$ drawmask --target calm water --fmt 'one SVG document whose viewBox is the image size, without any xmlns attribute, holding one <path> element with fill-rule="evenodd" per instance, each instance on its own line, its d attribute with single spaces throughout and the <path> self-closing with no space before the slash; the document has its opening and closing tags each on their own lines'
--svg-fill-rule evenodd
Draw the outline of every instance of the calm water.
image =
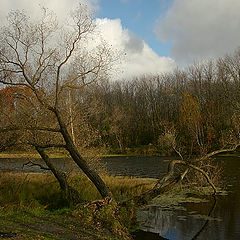
<svg viewBox="0 0 240 240">
<path fill-rule="evenodd" d="M 167 211 L 163 209 L 156 204 L 140 210 L 138 214 L 138 218 L 141 230 L 135 234 L 135 240 L 142 240 L 146 239 L 151 240 L 159 239 L 182 240 L 194 239 L 203 240 L 240 240 L 240 157 L 218 157 L 218 161 L 221 161 L 224 167 L 224 175 L 229 193 L 227 196 L 220 196 L 215 199 L 211 197 L 208 202 L 200 203 L 192 203 L 184 204 L 183 206 L 186 210 Z M 110 158 L 106 160 L 108 169 L 110 173 L 120 175 L 134 176 L 155 178 L 163 176 L 166 173 L 168 161 L 172 158 L 144 157 L 129 157 L 128 159 L 120 158 Z M 216 220 L 208 220 L 205 218 L 196 218 L 200 215 L 209 216 Z"/>
<path fill-rule="evenodd" d="M 138 218 L 141 230 L 135 234 L 135 240 L 152 240 L 159 239 L 182 240 L 194 239 L 203 240 L 239 240 L 240 238 L 240 177 L 240 157 L 219 157 L 218 160 L 222 162 L 224 166 L 224 174 L 229 192 L 228 196 L 219 196 L 216 200 L 212 199 L 205 203 L 192 203 L 184 204 L 185 210 L 167 211 L 163 209 L 156 204 L 152 205 L 140 210 L 138 214 Z M 128 176 L 155 178 L 163 176 L 166 172 L 168 163 L 172 158 L 162 157 L 114 157 L 105 159 L 107 170 L 110 174 Z M 0 170 L 13 169 L 17 171 L 22 171 L 23 162 L 29 161 L 29 159 L 22 160 L 8 159 L 0 160 Z M 54 159 L 55 164 L 57 164 L 58 168 L 76 169 L 74 164 L 69 164 L 69 160 L 58 159 Z M 196 218 L 196 215 L 208 215 L 216 220 L 208 220 L 200 218 Z M 35 167 L 29 167 L 25 166 L 23 171 L 40 171 Z M 193 211 L 195 216 L 192 215 Z"/>
</svg>

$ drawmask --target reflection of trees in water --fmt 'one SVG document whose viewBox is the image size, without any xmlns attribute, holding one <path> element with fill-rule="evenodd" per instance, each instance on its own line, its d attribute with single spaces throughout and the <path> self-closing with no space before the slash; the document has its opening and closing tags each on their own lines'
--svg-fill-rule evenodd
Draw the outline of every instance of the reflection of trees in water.
<svg viewBox="0 0 240 240">
<path fill-rule="evenodd" d="M 141 228 L 142 230 L 151 232 L 156 233 L 160 234 L 158 235 L 163 235 L 171 229 L 174 229 L 176 225 L 177 217 L 178 216 L 174 215 L 171 211 L 162 210 L 159 206 L 149 206 L 149 207 L 143 210 L 144 211 L 139 211 L 138 220 L 142 223 Z"/>
<path fill-rule="evenodd" d="M 226 240 L 236 240 L 240 239 L 240 211 L 239 196 L 237 192 L 237 189 L 235 189 L 233 194 L 230 193 L 227 197 L 223 197 L 217 201 L 217 205 L 215 210 L 214 211 L 214 216 L 223 218 L 219 225 L 219 222 L 212 222 L 210 221 L 208 225 L 208 230 L 209 231 L 204 234 L 201 235 L 205 236 L 209 236 L 206 234 L 211 234 L 215 233 L 215 238 L 211 238 L 213 239 Z"/>
<path fill-rule="evenodd" d="M 189 216 L 186 212 L 181 210 L 171 211 L 167 211 L 162 209 L 158 206 L 150 206 L 146 208 L 139 212 L 138 218 L 141 223 L 141 229 L 149 232 L 156 233 L 167 238 L 172 239 L 184 240 L 187 239 L 198 240 L 209 239 L 214 240 L 239 239 L 239 236 L 233 236 L 233 233 L 239 232 L 239 213 L 238 211 L 226 211 L 227 205 L 224 206 L 224 199 L 220 200 L 219 206 L 215 198 L 214 200 L 207 203 L 197 204 L 189 204 L 191 205 L 188 210 L 194 210 L 194 205 L 197 212 L 200 212 L 206 216 L 205 220 L 203 219 L 199 219 L 193 216 Z M 212 217 L 216 218 L 220 216 L 224 218 L 221 222 L 209 219 Z M 238 203 L 232 199 L 237 205 Z M 227 199 L 225 203 L 229 203 Z"/>
<path fill-rule="evenodd" d="M 166 237 L 170 239 L 189 239 L 197 232 L 198 232 L 204 221 L 195 218 L 189 217 L 187 219 L 187 212 L 178 210 L 174 211 L 167 211 L 162 209 L 158 206 L 150 206 L 139 213 L 138 218 L 141 223 L 141 229 L 145 231 L 156 233 L 162 236 Z"/>
<path fill-rule="evenodd" d="M 207 220 L 199 231 L 192 239 L 193 240 L 209 239 L 218 240 L 236 240 L 240 239 L 240 211 L 239 196 L 236 188 L 233 195 L 231 193 L 227 196 L 222 196 L 218 197 L 217 202 L 213 201 L 212 210 L 211 208 L 208 216 L 213 216 L 213 217 L 221 219 L 221 221 L 209 221 Z"/>
<path fill-rule="evenodd" d="M 206 228 L 209 223 L 209 218 L 208 218 L 197 233 L 196 233 L 192 239 L 193 240 L 200 239 L 198 238 L 202 235 L 201 234 Z M 207 216 L 210 217 L 211 217 L 212 214 L 216 206 L 216 201 L 217 203 L 215 196 L 213 202 L 211 209 L 210 207 L 210 210 Z"/>
</svg>

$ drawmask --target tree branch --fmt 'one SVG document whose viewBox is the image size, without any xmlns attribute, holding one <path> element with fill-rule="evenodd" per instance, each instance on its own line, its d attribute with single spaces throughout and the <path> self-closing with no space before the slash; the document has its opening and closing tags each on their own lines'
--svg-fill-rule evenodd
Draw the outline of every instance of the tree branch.
<svg viewBox="0 0 240 240">
<path fill-rule="evenodd" d="M 169 165 L 169 167 L 168 174 L 165 176 L 160 180 L 157 183 L 154 187 L 155 188 L 160 187 L 165 183 L 173 176 L 174 172 L 174 168 L 176 164 L 187 166 L 189 168 L 191 168 L 201 173 L 206 179 L 209 184 L 212 188 L 214 192 L 214 196 L 217 192 L 217 190 L 215 186 L 214 185 L 206 172 L 200 168 L 192 164 L 189 164 L 189 163 L 182 160 L 173 160 Z M 188 172 L 187 170 L 189 169 L 186 169 L 181 178 L 183 179 L 187 173 Z"/>
<path fill-rule="evenodd" d="M 57 69 L 56 84 L 56 88 L 55 105 L 55 109 L 58 103 L 59 86 L 60 77 L 60 73 L 61 69 L 68 61 L 72 55 L 75 49 L 76 43 L 79 41 L 81 34 L 79 31 L 78 34 L 76 38 L 74 40 L 72 44 L 72 46 L 69 52 L 65 58 L 59 65 Z"/>
<path fill-rule="evenodd" d="M 207 154 L 204 156 L 195 160 L 194 162 L 198 162 L 209 158 L 221 153 L 233 152 L 237 150 L 240 146 L 240 144 L 236 144 L 233 148 L 223 149 L 217 150 Z"/>
<path fill-rule="evenodd" d="M 202 169 L 191 164 L 187 164 L 188 167 L 189 165 L 189 167 L 194 169 L 194 170 L 198 171 L 205 177 L 207 181 L 213 189 L 214 191 L 214 196 L 217 192 L 217 189 L 216 188 L 205 171 L 202 170 Z"/>
</svg>

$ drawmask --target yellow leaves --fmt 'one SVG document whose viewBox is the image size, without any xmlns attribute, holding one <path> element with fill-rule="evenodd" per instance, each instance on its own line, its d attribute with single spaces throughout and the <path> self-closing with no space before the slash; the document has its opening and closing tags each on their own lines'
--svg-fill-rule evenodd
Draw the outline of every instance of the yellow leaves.
<svg viewBox="0 0 240 240">
<path fill-rule="evenodd" d="M 184 125 L 191 127 L 193 127 L 200 122 L 202 118 L 201 117 L 200 107 L 198 102 L 196 98 L 190 94 L 186 93 L 184 93 L 183 96 L 183 102 L 180 108 L 180 112 L 182 121 Z"/>
</svg>

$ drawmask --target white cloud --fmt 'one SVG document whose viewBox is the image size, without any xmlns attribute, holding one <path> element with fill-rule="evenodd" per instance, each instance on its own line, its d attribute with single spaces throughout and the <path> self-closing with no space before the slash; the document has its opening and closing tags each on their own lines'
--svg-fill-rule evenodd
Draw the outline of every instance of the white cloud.
<svg viewBox="0 0 240 240">
<path fill-rule="evenodd" d="M 240 45 L 240 33 L 239 29 L 240 23 L 240 16 L 239 12 L 240 6 L 240 0 L 175 0 L 164 18 L 159 20 L 156 26 L 156 33 L 159 39 L 166 42 L 171 41 L 172 43 L 172 47 L 170 51 L 170 56 L 174 58 L 179 63 L 188 63 L 194 60 L 200 60 L 205 58 L 221 56 L 234 50 Z"/>
<path fill-rule="evenodd" d="M 79 2 L 85 4 L 90 7 L 93 11 L 97 11 L 99 8 L 99 0 L 1 0 L 0 20 L 2 21 L 7 15 L 11 10 L 23 10 L 25 11 L 32 16 L 38 16 L 39 14 L 39 6 L 43 6 L 49 8 L 49 9 L 54 11 L 58 17 L 60 21 L 65 19 L 67 15 L 74 7 L 76 7 Z"/>
<path fill-rule="evenodd" d="M 175 67 L 175 63 L 173 59 L 165 57 L 161 57 L 156 54 L 142 39 L 127 29 L 123 29 L 120 19 L 115 19 L 113 20 L 105 18 L 106 19 L 97 19 L 96 22 L 103 39 L 114 48 L 118 49 L 126 54 L 124 60 L 117 67 L 119 71 L 118 76 L 121 76 L 123 78 L 129 78 L 146 74 L 153 74 L 165 72 L 170 71 Z"/>
<path fill-rule="evenodd" d="M 119 77 L 126 78 L 138 76 L 145 74 L 154 74 L 172 70 L 175 66 L 175 62 L 171 58 L 161 57 L 156 54 L 143 40 L 132 32 L 126 29 L 123 29 L 120 19 L 115 19 L 113 20 L 105 18 L 106 19 L 96 19 L 97 30 L 97 34 L 94 35 L 94 41 L 89 41 L 90 47 L 98 44 L 102 39 L 114 49 L 115 49 L 126 54 L 121 63 L 116 65 L 116 69 L 118 69 L 117 76 Z M 1 9 L 0 16 L 4 17 L 10 10 L 23 9 L 32 16 L 38 16 L 39 12 L 39 0 L 1 0 Z M 43 5 L 54 11 L 58 17 L 60 21 L 63 21 L 72 9 L 79 1 L 77 0 L 45 0 L 40 2 Z M 83 3 L 87 3 L 90 8 L 95 10 L 98 6 L 98 0 L 82 0 Z"/>
</svg>

